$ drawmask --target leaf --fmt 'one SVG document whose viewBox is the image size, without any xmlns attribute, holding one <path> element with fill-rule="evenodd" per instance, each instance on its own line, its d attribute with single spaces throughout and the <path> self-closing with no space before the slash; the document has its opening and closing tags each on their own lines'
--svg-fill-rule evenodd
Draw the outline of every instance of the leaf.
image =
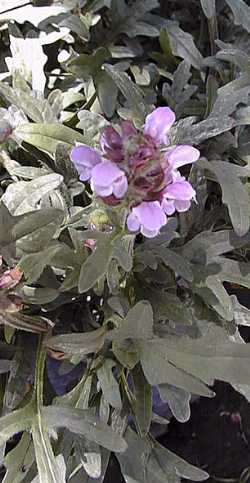
<svg viewBox="0 0 250 483">
<path fill-rule="evenodd" d="M 116 84 L 111 80 L 109 75 L 105 71 L 101 71 L 94 79 L 94 82 L 96 86 L 98 98 L 100 103 L 101 108 L 104 113 L 108 119 L 112 117 L 114 113 L 116 106 L 117 101 L 118 91 Z"/>
<path fill-rule="evenodd" d="M 174 55 L 183 59 L 188 63 L 194 67 L 199 70 L 202 69 L 203 58 L 201 54 L 197 48 L 194 42 L 192 35 L 182 30 L 175 22 L 171 21 L 167 21 L 166 31 L 169 36 L 172 51 Z"/>
<path fill-rule="evenodd" d="M 207 170 L 214 172 L 222 190 L 222 200 L 227 205 L 234 230 L 239 236 L 243 236 L 248 232 L 250 225 L 249 203 L 250 199 L 246 189 L 238 177 L 235 176 L 234 165 L 230 165 L 230 163 L 222 161 L 210 161 L 202 160 L 199 164 Z M 244 176 L 244 171 L 241 175 Z"/>
<path fill-rule="evenodd" d="M 216 15 L 216 13 L 215 0 L 200 0 L 203 11 L 207 18 L 210 19 L 214 16 Z"/>
<path fill-rule="evenodd" d="M 157 255 L 161 258 L 165 265 L 168 266 L 178 275 L 182 277 L 190 282 L 192 282 L 193 278 L 193 275 L 191 266 L 188 260 L 187 260 L 173 250 L 167 248 L 163 246 L 162 248 L 155 251 Z"/>
<path fill-rule="evenodd" d="M 47 346 L 53 349 L 65 352 L 66 354 L 83 356 L 94 352 L 98 352 L 102 347 L 104 343 L 106 336 L 107 331 L 107 327 L 103 326 L 90 332 L 66 334 L 62 334 L 57 336 L 51 337 L 47 342 Z"/>
<path fill-rule="evenodd" d="M 38 470 L 38 482 L 49 483 L 66 483 L 66 468 L 63 459 L 63 463 L 55 457 L 49 437 L 47 432 L 43 429 L 41 424 L 34 423 L 32 427 L 32 435 L 35 452 L 37 468 Z"/>
<path fill-rule="evenodd" d="M 212 259 L 216 256 L 232 251 L 233 249 L 240 248 L 246 245 L 250 242 L 250 231 L 245 236 L 241 237 L 235 234 L 234 230 L 220 230 L 215 232 L 209 231 L 204 231 L 195 236 L 195 237 L 184 245 L 181 250 L 185 257 L 186 257 L 190 260 L 195 260 L 195 256 L 199 251 L 206 253 L 207 260 Z"/>
<path fill-rule="evenodd" d="M 62 211 L 52 208 L 44 209 L 27 213 L 17 216 L 12 216 L 6 206 L 2 203 L 0 203 L 0 246 L 4 247 L 5 246 L 13 243 L 25 236 L 35 232 L 41 228 L 46 227 L 52 223 L 56 223 L 56 228 L 58 222 L 62 221 Z"/>
<path fill-rule="evenodd" d="M 34 462 L 34 449 L 32 443 L 31 437 L 28 433 L 24 433 L 21 439 L 17 445 L 12 450 L 8 452 L 4 459 L 4 465 L 7 471 L 3 479 L 3 483 L 18 483 L 22 481 L 27 474 L 29 470 Z"/>
<path fill-rule="evenodd" d="M 232 307 L 233 305 L 234 321 L 235 321 L 237 325 L 250 326 L 250 310 L 244 306 L 239 303 L 237 298 L 235 295 L 231 295 Z"/>
<path fill-rule="evenodd" d="M 43 408 L 43 417 L 48 427 L 65 427 L 71 432 L 85 436 L 88 439 L 114 452 L 122 452 L 126 450 L 127 445 L 124 439 L 108 425 L 100 421 L 87 410 L 65 408 L 56 406 L 48 406 Z"/>
<path fill-rule="evenodd" d="M 202 338 L 196 339 L 195 340 L 182 338 L 168 339 L 167 348 L 167 356 L 170 361 L 178 367 L 201 379 L 205 382 L 209 384 L 215 379 L 217 379 L 232 383 L 241 384 L 248 384 L 249 380 L 249 374 L 250 370 L 248 360 L 250 357 L 250 344 L 242 344 L 230 341 L 222 328 L 214 326 L 214 324 L 210 324 Z"/>
<path fill-rule="evenodd" d="M 97 371 L 97 375 L 105 400 L 113 407 L 117 409 L 122 409 L 122 403 L 120 393 L 119 386 L 115 377 L 112 370 L 116 366 L 115 362 L 108 358 L 101 367 Z"/>
<path fill-rule="evenodd" d="M 105 64 L 104 67 L 105 70 L 114 82 L 123 95 L 127 101 L 130 108 L 132 108 L 135 113 L 136 118 L 142 122 L 143 122 L 147 111 L 142 91 L 130 78 L 127 73 L 114 70 L 111 65 Z"/>
<path fill-rule="evenodd" d="M 240 25 L 250 33 L 250 7 L 242 0 L 226 0 L 226 2 L 232 11 L 234 16 L 234 21 L 236 25 Z"/>
<path fill-rule="evenodd" d="M 127 34 L 130 38 L 134 38 L 138 35 L 143 35 L 147 36 L 152 37 L 158 36 L 158 29 L 149 24 L 141 20 L 146 13 L 158 7 L 158 0 L 137 0 L 130 6 L 126 4 L 124 0 L 112 0 L 111 6 L 112 22 L 112 27 L 117 34 L 122 33 Z"/>
<path fill-rule="evenodd" d="M 16 22 L 23 24 L 24 22 L 28 22 L 32 23 L 36 27 L 38 27 L 39 23 L 51 16 L 57 15 L 66 12 L 65 8 L 61 6 L 37 7 L 27 4 L 27 0 L 25 2 L 26 5 L 21 8 L 16 8 L 18 3 L 20 6 L 20 1 L 14 0 L 1 0 L 0 21 L 14 20 Z M 24 2 L 24 0 L 21 0 L 21 6 Z"/>
<path fill-rule="evenodd" d="M 205 471 L 201 470 L 190 464 L 175 454 L 165 448 L 158 443 L 157 442 L 153 451 L 156 458 L 157 465 L 162 469 L 166 471 L 167 475 L 170 471 L 173 476 L 177 477 L 181 476 L 182 478 L 189 479 L 193 481 L 201 481 L 206 480 L 209 476 Z"/>
<path fill-rule="evenodd" d="M 53 174 L 44 175 L 27 182 L 25 181 L 21 181 L 14 183 L 10 184 L 1 199 L 10 212 L 14 215 L 20 215 L 29 211 L 33 211 L 37 206 L 39 201 L 46 195 L 55 189 L 58 188 L 63 181 L 63 177 L 56 173 L 51 173 Z"/>
<path fill-rule="evenodd" d="M 81 143 L 85 143 L 85 138 L 81 134 L 70 128 L 61 124 L 47 124 L 31 123 L 29 124 L 23 124 L 17 127 L 14 132 L 21 140 L 26 142 L 34 146 L 51 154 L 55 154 L 57 147 L 58 143 L 64 143 L 69 149 L 77 142 Z"/>
<path fill-rule="evenodd" d="M 198 375 L 194 377 L 190 374 L 188 374 L 186 368 L 182 370 L 171 363 L 168 354 L 168 348 L 166 341 L 161 343 L 159 339 L 158 341 L 144 342 L 140 344 L 140 358 L 142 367 L 145 375 L 148 381 L 152 386 L 167 383 L 183 389 L 191 393 L 201 395 L 208 397 L 212 397 L 214 394 L 200 379 Z"/>
<path fill-rule="evenodd" d="M 190 401 L 191 397 L 190 393 L 182 389 L 172 386 L 168 384 L 160 385 L 159 384 L 158 388 L 162 400 L 167 402 L 174 416 L 178 421 L 183 423 L 188 421 L 190 417 Z"/>
<path fill-rule="evenodd" d="M 80 293 L 86 292 L 92 288 L 98 281 L 102 277 L 106 274 L 111 257 L 112 259 L 113 246 L 111 242 L 110 237 L 106 237 L 102 242 L 99 242 L 96 248 L 93 252 L 86 260 L 83 264 L 81 268 L 78 284 L 78 288 Z"/>
<path fill-rule="evenodd" d="M 50 264 L 53 258 L 60 249 L 60 244 L 56 243 L 48 247 L 44 250 L 40 252 L 34 253 L 24 256 L 19 264 L 20 269 L 24 272 L 26 279 L 27 283 L 29 284 L 35 281 L 37 281 L 43 272 L 46 266 Z"/>
<path fill-rule="evenodd" d="M 134 391 L 135 400 L 133 405 L 133 409 L 135 417 L 141 436 L 146 436 L 149 430 L 151 422 L 152 416 L 152 388 L 145 378 L 144 374 L 141 368 L 140 364 L 137 364 L 131 372 L 133 381 Z"/>
<path fill-rule="evenodd" d="M 117 455 L 125 481 L 131 483 L 137 482 L 142 483 L 160 483 L 173 482 L 180 483 L 180 477 L 191 479 L 194 481 L 201 481 L 208 478 L 208 474 L 185 461 L 181 458 L 163 447 L 158 443 L 154 441 L 140 438 L 136 433 L 129 428 L 125 435 L 128 446 L 127 452 Z"/>
<path fill-rule="evenodd" d="M 121 322 L 120 326 L 116 329 L 109 331 L 107 337 L 112 340 L 116 340 L 120 341 L 127 338 L 136 339 L 147 339 L 151 337 L 153 332 L 153 311 L 151 306 L 149 302 L 145 300 L 142 300 L 129 310 L 127 315 Z"/>
<path fill-rule="evenodd" d="M 215 117 L 224 116 L 228 116 L 232 114 L 236 109 L 239 104 L 243 104 L 248 105 L 248 98 L 250 90 L 249 81 L 250 83 L 250 76 L 249 72 L 245 72 L 240 76 L 236 79 L 230 82 L 218 89 L 217 93 L 217 97 L 214 103 L 212 111 L 209 117 L 211 119 Z"/>
<path fill-rule="evenodd" d="M 31 428 L 35 415 L 35 410 L 33 405 L 28 405 L 23 408 L 18 409 L 7 415 L 0 418 L 0 443 L 1 445 L 7 442 L 11 437 L 20 432 Z"/>
</svg>

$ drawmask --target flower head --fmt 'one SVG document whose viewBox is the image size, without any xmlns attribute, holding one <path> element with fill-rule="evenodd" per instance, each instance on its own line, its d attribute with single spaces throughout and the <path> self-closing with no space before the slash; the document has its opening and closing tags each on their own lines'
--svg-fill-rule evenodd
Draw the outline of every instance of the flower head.
<svg viewBox="0 0 250 483">
<path fill-rule="evenodd" d="M 130 231 L 139 231 L 148 237 L 156 236 L 167 221 L 166 215 L 171 215 L 176 211 L 180 212 L 189 209 L 191 200 L 195 200 L 195 192 L 190 184 L 181 175 L 178 169 L 184 165 L 193 163 L 198 160 L 200 154 L 198 150 L 189 145 L 169 146 L 170 141 L 169 132 L 175 120 L 175 113 L 169 107 L 159 107 L 147 116 L 144 127 L 142 132 L 135 128 L 131 121 L 123 121 L 117 129 L 112 126 L 105 127 L 100 140 L 100 151 L 84 145 L 77 146 L 71 150 L 71 159 L 79 173 L 81 181 L 90 180 L 92 190 L 108 205 L 117 205 L 124 201 L 130 212 L 127 219 L 127 226 Z"/>
</svg>

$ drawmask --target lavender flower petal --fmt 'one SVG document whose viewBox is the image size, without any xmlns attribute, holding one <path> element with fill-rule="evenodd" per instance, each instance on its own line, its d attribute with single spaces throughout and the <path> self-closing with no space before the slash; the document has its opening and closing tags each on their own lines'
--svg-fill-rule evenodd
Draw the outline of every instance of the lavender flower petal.
<svg viewBox="0 0 250 483">
<path fill-rule="evenodd" d="M 168 138 L 167 134 L 175 121 L 175 114 L 170 108 L 166 107 L 159 107 L 147 116 L 144 128 L 144 134 L 149 136 L 154 139 L 157 143 L 162 144 L 168 144 Z"/>
</svg>

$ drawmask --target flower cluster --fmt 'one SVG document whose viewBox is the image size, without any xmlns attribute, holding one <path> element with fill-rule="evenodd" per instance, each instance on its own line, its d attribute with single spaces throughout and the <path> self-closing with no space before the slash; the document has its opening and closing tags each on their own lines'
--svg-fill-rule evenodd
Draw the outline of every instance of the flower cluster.
<svg viewBox="0 0 250 483">
<path fill-rule="evenodd" d="M 176 212 L 184 212 L 190 208 L 191 201 L 195 199 L 195 192 L 191 185 L 178 171 L 181 166 L 197 161 L 200 155 L 197 149 L 189 145 L 170 146 L 168 133 L 175 120 L 175 113 L 169 107 L 159 107 L 147 116 L 143 131 L 138 131 L 130 121 L 123 121 L 117 129 L 111 126 L 105 127 L 100 140 L 100 151 L 85 145 L 76 145 L 71 152 L 71 159 L 79 173 L 81 181 L 89 181 L 92 189 L 106 204 L 117 205 L 122 202 L 128 207 L 127 228 L 132 232 L 139 231 L 147 237 L 154 237 L 167 222 L 167 218 Z"/>
</svg>

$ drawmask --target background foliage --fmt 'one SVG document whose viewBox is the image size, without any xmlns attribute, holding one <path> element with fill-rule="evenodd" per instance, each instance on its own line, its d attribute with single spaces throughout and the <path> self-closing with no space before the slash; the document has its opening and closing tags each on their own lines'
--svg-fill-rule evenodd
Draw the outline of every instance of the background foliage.
<svg viewBox="0 0 250 483">
<path fill-rule="evenodd" d="M 191 395 L 213 397 L 212 383 L 217 379 L 229 382 L 249 400 L 250 349 L 240 335 L 239 326 L 250 324 L 250 314 L 226 289 L 228 282 L 250 288 L 250 266 L 248 249 L 250 238 L 249 192 L 250 154 L 249 134 L 250 116 L 250 7 L 242 0 L 164 0 L 88 0 L 84 1 L 66 0 L 45 6 L 42 1 L 0 0 L 1 65 L 0 80 L 0 168 L 0 242 L 3 272 L 17 266 L 23 275 L 14 288 L 3 286 L 0 297 L 1 345 L 1 411 L 0 426 L 1 460 L 5 470 L 3 483 L 31 482 L 50 483 L 103 481 L 111 452 L 115 454 L 127 483 L 178 482 L 183 478 L 200 481 L 208 475 L 161 446 L 154 438 L 155 428 L 168 423 L 159 409 L 158 399 L 168 404 L 174 416 L 183 423 L 189 418 Z M 107 213 L 99 200 L 92 198 L 89 186 L 81 183 L 68 155 L 76 141 L 97 147 L 103 127 L 120 119 L 131 119 L 140 128 L 147 114 L 157 105 L 168 105 L 176 112 L 177 122 L 171 132 L 172 142 L 193 144 L 201 150 L 202 158 L 186 173 L 197 192 L 197 202 L 189 211 L 171 219 L 158 237 L 148 240 L 115 231 L 115 210 Z M 96 249 L 91 253 L 85 242 L 90 239 L 96 240 Z"/>
</svg>

